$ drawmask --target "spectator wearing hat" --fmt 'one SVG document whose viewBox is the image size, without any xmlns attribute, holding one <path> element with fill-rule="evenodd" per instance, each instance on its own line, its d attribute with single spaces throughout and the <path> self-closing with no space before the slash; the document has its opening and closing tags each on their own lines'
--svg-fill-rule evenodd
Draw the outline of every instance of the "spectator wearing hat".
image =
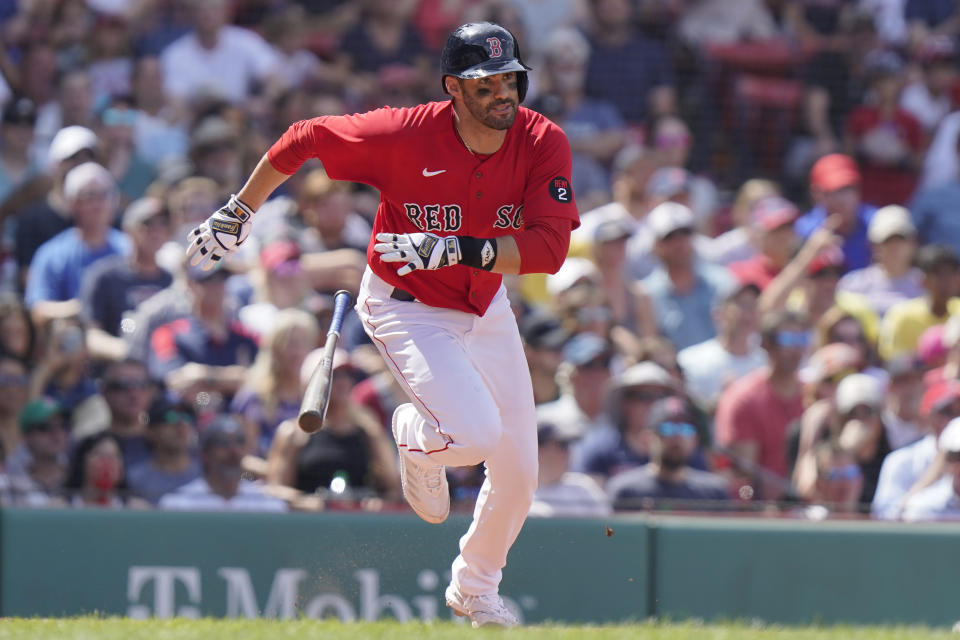
<svg viewBox="0 0 960 640">
<path fill-rule="evenodd" d="M 353 384 L 354 369 L 349 353 L 339 348 L 333 357 L 330 399 L 322 430 L 310 436 L 301 430 L 294 419 L 286 420 L 279 425 L 268 452 L 266 480 L 272 486 L 289 487 L 306 496 L 328 489 L 345 498 L 361 499 L 367 497 L 397 498 L 400 494 L 400 479 L 396 461 L 396 449 L 374 414 L 350 401 L 349 392 Z M 319 359 L 323 356 L 322 349 L 315 349 L 305 359 L 300 370 L 301 389 L 305 387 Z"/>
<path fill-rule="evenodd" d="M 211 115 L 201 120 L 193 130 L 191 134 L 189 154 L 189 165 L 183 169 L 195 175 L 211 179 L 217 184 L 219 195 L 227 192 L 239 181 L 243 168 L 240 141 L 234 128 L 226 119 L 218 115 Z M 223 0 L 213 0 L 218 3 Z"/>
<path fill-rule="evenodd" d="M 228 24 L 229 3 L 225 0 L 210 0 L 191 5 L 190 16 L 192 30 L 164 48 L 161 56 L 165 90 L 170 99 L 184 103 L 200 97 L 223 99 L 239 106 L 251 96 L 257 83 L 266 81 L 279 62 L 278 54 L 257 33 Z"/>
<path fill-rule="evenodd" d="M 867 267 L 871 259 L 871 249 L 866 235 L 867 228 L 876 208 L 862 201 L 861 188 L 861 173 L 854 159 L 848 155 L 831 154 L 818 159 L 811 169 L 809 182 L 811 195 L 815 206 L 798 220 L 795 227 L 798 234 L 805 239 L 809 237 L 818 229 L 825 226 L 839 235 L 844 256 L 845 271 Z"/>
<path fill-rule="evenodd" d="M 787 443 L 789 430 L 803 413 L 803 388 L 797 372 L 810 344 L 809 324 L 807 318 L 795 312 L 780 312 L 764 317 L 761 321 L 761 345 L 767 353 L 769 364 L 733 383 L 724 390 L 718 403 L 715 419 L 715 442 L 730 452 L 733 464 L 752 477 L 751 481 L 758 490 L 755 495 L 768 499 L 778 498 L 785 492 L 788 475 Z"/>
<path fill-rule="evenodd" d="M 845 269 L 845 258 L 841 249 L 835 245 L 836 237 L 827 227 L 819 230 L 807 240 L 795 257 L 762 292 L 759 302 L 761 315 L 782 309 L 787 309 L 803 313 L 815 327 L 835 309 L 854 317 L 860 322 L 865 334 L 872 343 L 876 340 L 879 320 L 866 299 L 859 294 L 836 290 Z"/>
<path fill-rule="evenodd" d="M 688 207 L 673 202 L 661 204 L 648 215 L 648 223 L 656 239 L 654 251 L 661 264 L 642 282 L 642 302 L 641 308 L 652 309 L 655 315 L 653 322 L 660 333 L 672 341 L 679 350 L 712 338 L 717 334 L 710 310 L 718 293 L 733 285 L 733 279 L 725 269 L 701 263 L 697 258 L 693 243 L 694 223 L 693 215 Z"/>
<path fill-rule="evenodd" d="M 557 373 L 563 360 L 563 348 L 570 336 L 556 316 L 545 310 L 534 309 L 519 319 L 520 334 L 523 340 L 525 354 L 530 371 L 536 406 L 560 399 L 561 391 L 557 378 Z"/>
<path fill-rule="evenodd" d="M 904 62 L 896 52 L 877 50 L 869 53 L 864 60 L 868 83 L 868 99 L 851 111 L 846 124 L 845 145 L 847 152 L 858 160 L 862 171 L 861 188 L 863 199 L 876 205 L 907 204 L 917 185 L 917 176 L 926 142 L 926 137 L 922 124 L 900 106 L 900 99 L 906 78 Z"/>
<path fill-rule="evenodd" d="M 92 162 L 78 166 L 67 175 L 64 184 L 64 192 L 75 226 L 59 233 L 39 247 L 31 262 L 27 280 L 25 300 L 36 320 L 41 321 L 52 318 L 72 315 L 78 311 L 80 306 L 78 298 L 82 279 L 91 266 L 99 260 L 117 255 L 127 256 L 131 251 L 130 241 L 126 234 L 112 227 L 117 204 L 117 191 L 113 179 L 104 167 Z"/>
<path fill-rule="evenodd" d="M 651 407 L 656 401 L 679 392 L 676 380 L 661 366 L 651 361 L 643 361 L 629 367 L 613 380 L 609 401 L 612 423 L 589 432 L 573 446 L 572 469 L 589 474 L 604 487 L 610 478 L 621 472 L 641 466 L 649 462 L 651 438 L 647 423 Z M 695 464 L 699 468 L 706 468 L 706 462 L 702 452 L 698 449 Z"/>
<path fill-rule="evenodd" d="M 793 226 L 799 215 L 799 211 L 793 203 L 779 196 L 768 196 L 755 201 L 749 213 L 748 234 L 756 253 L 748 259 L 730 263 L 728 267 L 739 283 L 752 283 L 762 291 L 794 258 L 800 243 Z"/>
<path fill-rule="evenodd" d="M 68 468 L 67 454 L 69 441 L 68 427 L 62 407 L 54 401 L 45 397 L 39 397 L 26 402 L 19 416 L 19 424 L 22 435 L 22 442 L 17 448 L 9 452 L 6 462 L 6 472 L 11 475 L 27 478 L 32 487 L 51 499 L 60 496 L 67 478 Z"/>
<path fill-rule="evenodd" d="M 900 106 L 922 124 L 927 134 L 932 134 L 940 123 L 953 109 L 952 92 L 957 79 L 957 48 L 953 39 L 945 34 L 929 37 L 918 43 L 914 51 L 914 61 L 920 67 L 921 75 L 908 83 L 901 94 Z"/>
<path fill-rule="evenodd" d="M 716 501 L 729 499 L 729 481 L 720 475 L 691 467 L 691 462 L 697 448 L 698 432 L 693 416 L 689 413 L 685 400 L 672 395 L 651 405 L 646 426 L 650 433 L 650 463 L 615 475 L 607 483 L 607 491 L 615 509 L 621 511 L 669 507 L 681 509 L 716 509 Z"/>
<path fill-rule="evenodd" d="M 162 496 L 178 489 L 201 476 L 201 469 L 195 448 L 196 438 L 195 423 L 193 413 L 188 406 L 159 396 L 151 405 L 148 414 L 146 437 L 151 446 L 149 456 L 139 463 L 130 465 L 127 479 L 130 490 L 154 506 L 158 504 Z"/>
<path fill-rule="evenodd" d="M 29 98 L 20 97 L 8 102 L 3 109 L 2 120 L 2 128 L 0 128 L 0 203 L 2 203 L 21 186 L 41 172 L 41 168 L 37 165 L 35 159 L 31 157 L 30 150 L 33 139 L 33 129 L 36 122 L 36 107 Z"/>
<path fill-rule="evenodd" d="M 70 171 L 80 165 L 94 160 L 99 144 L 96 134 L 88 128 L 75 125 L 66 127 L 57 132 L 50 144 L 46 169 L 50 179 L 49 187 L 38 201 L 25 204 L 17 212 L 17 225 L 15 235 L 16 262 L 21 272 L 21 279 L 25 281 L 27 270 L 36 251 L 43 243 L 67 229 L 74 223 L 68 202 L 64 194 L 65 178 Z"/>
<path fill-rule="evenodd" d="M 641 327 L 639 323 L 642 314 L 638 308 L 640 302 L 635 283 L 627 277 L 626 262 L 626 252 L 627 242 L 632 234 L 632 226 L 626 220 L 610 219 L 599 224 L 595 229 L 592 250 L 592 258 L 597 267 L 599 285 L 604 294 L 605 301 L 610 310 L 612 323 L 639 335 L 646 335 L 652 331 L 653 327 Z M 649 317 L 649 311 L 645 315 Z"/>
<path fill-rule="evenodd" d="M 860 295 L 867 299 L 878 316 L 883 316 L 890 307 L 897 303 L 923 295 L 922 272 L 912 265 L 917 248 L 916 230 L 908 210 L 898 205 L 889 205 L 878 209 L 868 227 L 868 236 L 872 249 L 873 263 L 868 267 L 851 271 L 842 277 L 837 286 L 838 291 L 846 291 Z"/>
<path fill-rule="evenodd" d="M 569 339 L 563 347 L 563 361 L 556 372 L 561 392 L 560 398 L 537 406 L 537 418 L 539 422 L 552 424 L 563 436 L 573 439 L 578 439 L 602 426 L 611 424 L 606 403 L 606 394 L 611 375 L 612 347 L 607 340 L 592 333 L 578 333 Z"/>
<path fill-rule="evenodd" d="M 610 514 L 611 510 L 610 502 L 603 490 L 592 477 L 586 474 L 570 471 L 570 438 L 563 436 L 552 424 L 541 424 L 538 428 L 538 487 L 534 495 L 530 511 L 530 516 L 543 517 L 602 517 Z"/>
<path fill-rule="evenodd" d="M 83 317 L 87 322 L 94 351 L 105 356 L 122 357 L 126 352 L 126 345 L 121 336 L 132 331 L 130 322 L 123 326 L 124 318 L 138 307 L 144 301 L 172 284 L 172 275 L 157 264 L 156 254 L 169 237 L 169 218 L 161 200 L 149 197 L 132 202 L 126 209 L 122 219 L 123 230 L 131 240 L 133 249 L 129 256 L 116 255 L 99 261 L 91 267 L 82 280 L 79 295 Z"/>
<path fill-rule="evenodd" d="M 161 497 L 158 505 L 160 509 L 178 511 L 231 511 L 254 512 L 283 512 L 287 510 L 286 503 L 267 494 L 262 486 L 243 478 L 242 460 L 247 447 L 245 431 L 242 425 L 230 416 L 222 415 L 200 432 L 200 456 L 202 476 Z"/>
<path fill-rule="evenodd" d="M 907 521 L 932 520 L 960 520 L 960 421 L 955 418 L 944 428 L 938 439 L 938 448 L 944 458 L 944 471 L 941 477 L 931 485 L 919 491 L 907 499 L 903 508 L 903 519 Z"/>
<path fill-rule="evenodd" d="M 759 345 L 757 302 L 760 289 L 754 284 L 747 283 L 733 287 L 717 296 L 712 312 L 717 329 L 717 336 L 682 350 L 676 356 L 682 370 L 687 389 L 692 399 L 706 412 L 712 414 L 724 388 L 734 381 L 767 364 L 767 354 Z"/>
<path fill-rule="evenodd" d="M 919 482 L 934 464 L 939 450 L 938 439 L 948 424 L 960 414 L 960 382 L 945 379 L 927 388 L 922 398 L 920 406 L 920 418 L 927 434 L 920 440 L 895 450 L 888 455 L 882 465 L 871 509 L 873 517 L 884 519 L 896 519 L 901 516 L 904 499 L 913 486 Z"/>
<path fill-rule="evenodd" d="M 952 249 L 943 245 L 926 245 L 918 251 L 916 261 L 918 267 L 923 274 L 923 286 L 926 294 L 896 304 L 890 308 L 884 317 L 880 329 L 878 348 L 880 355 L 887 360 L 914 352 L 924 331 L 930 327 L 946 322 L 950 315 L 960 312 L 960 301 L 957 297 L 957 277 L 960 272 L 960 260 Z"/>
<path fill-rule="evenodd" d="M 177 392 L 189 394 L 205 391 L 232 395 L 242 385 L 247 367 L 253 362 L 257 352 L 257 343 L 242 327 L 227 307 L 227 280 L 230 273 L 222 267 L 206 271 L 189 265 L 185 267 L 188 290 L 192 303 L 190 314 L 157 327 L 150 336 L 149 370 L 154 379 L 163 380 L 168 387 Z"/>
</svg>

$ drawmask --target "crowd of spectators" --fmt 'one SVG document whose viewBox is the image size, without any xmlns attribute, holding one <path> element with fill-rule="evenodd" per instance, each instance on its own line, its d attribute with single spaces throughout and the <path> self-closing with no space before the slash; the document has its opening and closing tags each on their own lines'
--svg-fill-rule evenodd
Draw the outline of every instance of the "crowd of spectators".
<svg viewBox="0 0 960 640">
<path fill-rule="evenodd" d="M 183 264 L 186 232 L 224 203 L 286 126 L 301 119 L 445 99 L 439 84 L 439 51 L 449 30 L 468 20 L 494 20 L 516 33 L 531 74 L 526 104 L 564 127 L 573 149 L 573 184 L 582 218 L 565 263 L 557 274 L 505 278 L 528 358 L 537 406 L 540 474 L 533 515 L 596 515 L 637 510 L 756 511 L 796 517 L 952 518 L 960 512 L 960 4 L 912 0 L 11 0 L 0 7 L 0 505 L 95 508 L 283 510 L 404 509 L 389 418 L 405 397 L 353 316 L 344 327 L 324 430 L 309 437 L 294 425 L 299 399 L 329 325 L 333 291 L 358 287 L 378 195 L 367 186 L 332 181 L 316 161 L 300 170 L 259 210 L 251 239 L 219 269 L 202 271 Z M 454 504 L 470 508 L 484 476 L 480 467 L 448 470 Z"/>
</svg>

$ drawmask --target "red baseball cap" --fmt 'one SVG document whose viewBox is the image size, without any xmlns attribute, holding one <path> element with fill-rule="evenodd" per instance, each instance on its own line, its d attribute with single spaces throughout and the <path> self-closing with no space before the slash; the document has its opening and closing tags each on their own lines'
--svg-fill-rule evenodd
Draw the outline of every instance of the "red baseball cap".
<svg viewBox="0 0 960 640">
<path fill-rule="evenodd" d="M 750 214 L 750 224 L 754 227 L 766 231 L 772 231 L 780 227 L 794 222 L 799 216 L 799 211 L 796 206 L 787 199 L 777 196 L 771 196 L 759 199 L 754 205 Z"/>
<path fill-rule="evenodd" d="M 922 397 L 920 409 L 923 416 L 927 416 L 955 400 L 960 399 L 960 381 L 954 380 L 942 380 L 935 383 L 928 388 Z"/>
<path fill-rule="evenodd" d="M 838 268 L 842 269 L 845 265 L 845 258 L 841 249 L 836 246 L 829 246 L 818 253 L 808 265 L 807 270 L 808 275 L 813 276 L 826 269 L 833 268 Z"/>
<path fill-rule="evenodd" d="M 265 269 L 274 270 L 282 264 L 288 262 L 298 261 L 301 253 L 299 246 L 295 241 L 288 239 L 280 239 L 269 243 L 264 246 L 260 253 L 260 260 L 261 264 Z"/>
<path fill-rule="evenodd" d="M 813 166 L 810 173 L 810 187 L 826 192 L 832 192 L 847 187 L 860 184 L 861 176 L 856 163 L 853 158 L 847 155 L 835 153 L 827 155 L 819 159 Z"/>
</svg>

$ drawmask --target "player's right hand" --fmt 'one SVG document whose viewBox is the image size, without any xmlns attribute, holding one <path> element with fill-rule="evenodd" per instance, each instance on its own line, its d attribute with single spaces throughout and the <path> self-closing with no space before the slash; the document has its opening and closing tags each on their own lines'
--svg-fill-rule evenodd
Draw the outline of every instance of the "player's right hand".
<svg viewBox="0 0 960 640">
<path fill-rule="evenodd" d="M 188 239 L 189 243 L 186 253 L 191 265 L 200 266 L 204 270 L 209 270 L 243 243 L 250 233 L 254 211 L 233 194 L 227 204 L 190 232 Z"/>
</svg>

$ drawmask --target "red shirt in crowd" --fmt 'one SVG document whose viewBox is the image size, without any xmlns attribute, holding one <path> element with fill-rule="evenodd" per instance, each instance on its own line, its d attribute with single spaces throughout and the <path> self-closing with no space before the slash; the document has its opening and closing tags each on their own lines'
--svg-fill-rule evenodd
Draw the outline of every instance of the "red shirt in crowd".
<svg viewBox="0 0 960 640">
<path fill-rule="evenodd" d="M 878 206 L 893 204 L 907 205 L 912 196 L 917 184 L 917 171 L 915 167 L 901 166 L 888 166 L 872 162 L 868 159 L 860 158 L 860 166 L 862 175 L 861 190 L 863 201 Z M 850 113 L 847 123 L 847 133 L 858 140 L 872 132 L 884 127 L 908 149 L 912 156 L 924 150 L 925 139 L 922 125 L 910 114 L 904 110 L 898 109 L 891 120 L 885 120 L 876 106 L 870 105 L 860 105 Z"/>
</svg>

